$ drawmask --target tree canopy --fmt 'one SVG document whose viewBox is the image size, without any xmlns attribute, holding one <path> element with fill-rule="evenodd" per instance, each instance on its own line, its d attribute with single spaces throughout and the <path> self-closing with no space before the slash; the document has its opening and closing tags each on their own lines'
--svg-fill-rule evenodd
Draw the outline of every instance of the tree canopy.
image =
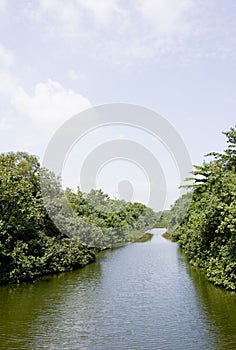
<svg viewBox="0 0 236 350">
<path fill-rule="evenodd" d="M 201 166 L 195 166 L 193 173 L 193 178 L 192 193 L 178 200 L 173 207 L 170 214 L 169 228 L 172 238 L 178 242 L 180 246 L 187 254 L 191 263 L 200 267 L 205 271 L 208 278 L 216 285 L 232 290 L 236 290 L 236 128 L 231 128 L 229 131 L 224 133 L 227 139 L 227 148 L 222 154 L 213 152 L 209 154 L 213 159 L 208 162 L 205 161 Z"/>
<path fill-rule="evenodd" d="M 92 190 L 88 193 L 82 193 L 79 188 L 76 193 L 69 189 L 63 190 L 57 178 L 52 173 L 40 167 L 37 157 L 21 152 L 0 154 L 0 284 L 15 283 L 32 279 L 45 274 L 66 271 L 83 266 L 95 260 L 95 250 L 113 247 L 135 239 L 139 231 L 143 231 L 155 222 L 155 213 L 144 205 L 139 203 L 128 203 L 111 199 L 100 190 Z"/>
</svg>

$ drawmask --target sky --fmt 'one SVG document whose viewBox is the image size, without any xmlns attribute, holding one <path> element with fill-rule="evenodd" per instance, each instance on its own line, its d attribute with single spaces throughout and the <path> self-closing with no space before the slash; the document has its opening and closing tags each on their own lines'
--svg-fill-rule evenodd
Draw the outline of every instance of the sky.
<svg viewBox="0 0 236 350">
<path fill-rule="evenodd" d="M 221 133 L 235 125 L 236 103 L 236 2 L 232 0 L 132 0 L 36 0 L 32 1 L 0 0 L 0 152 L 16 151 L 20 150 L 39 155 L 41 162 L 49 142 L 56 130 L 73 116 L 88 108 L 111 103 L 126 103 L 145 107 L 159 114 L 171 124 L 180 136 L 189 154 L 193 164 L 201 164 L 206 154 L 212 151 L 222 152 L 226 148 L 225 138 Z M 168 148 L 158 144 L 154 146 L 148 136 L 124 126 L 101 129 L 91 134 L 86 142 L 77 143 L 68 156 L 68 161 L 65 165 L 63 178 L 66 184 L 76 187 L 81 159 L 85 159 L 90 152 L 105 140 L 124 137 L 129 138 L 150 149 L 162 166 L 167 184 L 167 208 L 178 195 L 178 172 L 171 164 L 170 155 L 164 155 Z M 119 185 L 126 182 L 137 187 L 135 200 L 147 202 L 150 194 L 150 184 L 148 180 L 148 169 L 135 168 L 134 162 L 117 160 L 101 167 L 97 179 L 98 185 L 114 196 L 119 198 Z M 75 159 L 79 161 L 75 170 Z"/>
</svg>

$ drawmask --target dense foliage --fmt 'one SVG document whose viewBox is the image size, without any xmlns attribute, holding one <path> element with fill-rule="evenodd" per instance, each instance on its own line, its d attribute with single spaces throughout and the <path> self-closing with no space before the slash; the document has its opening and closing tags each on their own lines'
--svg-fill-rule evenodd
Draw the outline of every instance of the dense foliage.
<svg viewBox="0 0 236 350">
<path fill-rule="evenodd" d="M 89 262 L 94 260 L 94 253 L 88 249 L 85 245 L 74 240 L 70 240 L 58 230 L 48 216 L 43 205 L 41 196 L 39 176 L 41 171 L 40 166 L 36 158 L 25 153 L 18 152 L 17 154 L 11 153 L 0 155 L 0 284 L 20 282 L 20 281 L 32 279 L 43 274 L 65 271 L 78 267 L 83 266 Z"/>
<path fill-rule="evenodd" d="M 170 211 L 168 210 L 169 211 L 165 211 L 157 213 L 158 220 L 157 221 L 155 224 L 155 228 L 167 228 L 169 224 L 170 216 Z"/>
<path fill-rule="evenodd" d="M 80 228 L 79 233 L 79 238 L 89 246 L 101 249 L 109 247 L 113 247 L 131 241 L 135 240 L 147 229 L 153 225 L 156 219 L 156 215 L 151 209 L 140 203 L 132 203 L 119 200 L 114 200 L 100 190 L 92 190 L 88 193 L 84 193 L 79 190 L 75 193 L 69 189 L 66 189 L 65 195 L 77 216 L 75 219 Z M 74 236 L 78 236 L 76 232 Z"/>
<path fill-rule="evenodd" d="M 9 153 L 0 155 L 0 284 L 15 283 L 31 279 L 44 274 L 66 271 L 83 266 L 95 259 L 94 248 L 101 249 L 122 244 L 137 237 L 137 231 L 142 230 L 155 222 L 155 215 L 153 211 L 140 203 L 130 203 L 112 200 L 100 190 L 93 190 L 87 194 L 79 190 L 75 193 L 69 189 L 63 191 L 59 183 L 53 174 L 41 168 L 37 158 L 19 151 L 18 153 Z"/>
<path fill-rule="evenodd" d="M 212 156 L 214 159 L 208 162 L 204 162 L 202 166 L 196 166 L 193 172 L 194 177 L 193 179 L 192 192 L 177 201 L 171 211 L 170 228 L 172 238 L 177 241 L 187 254 L 190 260 L 190 262 L 204 269 L 209 279 L 216 285 L 224 287 L 230 290 L 236 290 L 236 128 L 231 128 L 229 132 L 224 133 L 227 138 L 228 147 L 223 154 L 213 153 L 207 156 Z"/>
</svg>

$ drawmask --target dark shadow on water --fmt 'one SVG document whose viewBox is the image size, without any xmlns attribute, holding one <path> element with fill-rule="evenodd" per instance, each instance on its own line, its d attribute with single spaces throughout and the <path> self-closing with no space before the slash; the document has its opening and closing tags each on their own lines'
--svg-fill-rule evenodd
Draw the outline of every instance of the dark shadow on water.
<svg viewBox="0 0 236 350">
<path fill-rule="evenodd" d="M 79 286 L 82 284 L 91 288 L 94 280 L 100 280 L 102 275 L 101 264 L 97 262 L 86 266 L 82 269 L 50 276 L 45 276 L 33 282 L 25 283 L 18 285 L 13 285 L 0 287 L 0 349 L 27 349 L 32 348 L 30 345 L 33 326 L 38 324 L 40 317 L 44 323 L 47 322 L 49 313 L 53 314 L 53 319 L 60 320 L 60 309 L 62 304 L 65 304 L 70 297 L 75 294 L 77 289 L 79 294 Z"/>
<path fill-rule="evenodd" d="M 199 307 L 205 315 L 208 322 L 211 326 L 212 331 L 215 335 L 217 350 L 231 350 L 236 349 L 236 292 L 231 292 L 215 286 L 207 280 L 206 276 L 200 269 L 190 265 L 185 254 L 179 249 L 179 255 L 181 260 L 182 258 L 186 265 L 186 270 L 188 274 L 193 282 Z"/>
</svg>

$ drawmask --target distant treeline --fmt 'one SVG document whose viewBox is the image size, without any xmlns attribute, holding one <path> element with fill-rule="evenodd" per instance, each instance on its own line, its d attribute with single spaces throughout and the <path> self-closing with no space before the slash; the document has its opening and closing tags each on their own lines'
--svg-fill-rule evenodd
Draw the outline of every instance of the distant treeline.
<svg viewBox="0 0 236 350">
<path fill-rule="evenodd" d="M 69 189 L 63 190 L 58 180 L 52 173 L 40 167 L 37 157 L 21 152 L 0 154 L 0 284 L 15 283 L 33 279 L 42 275 L 61 272 L 81 267 L 95 260 L 95 251 L 118 246 L 137 239 L 145 229 L 153 225 L 156 220 L 156 215 L 151 209 L 140 203 L 129 203 L 119 200 L 114 200 L 100 190 L 92 190 L 88 193 L 82 193 L 79 188 L 75 193 Z"/>
<path fill-rule="evenodd" d="M 228 146 L 223 154 L 215 153 L 208 154 L 212 160 L 208 162 L 204 162 L 202 166 L 195 166 L 193 173 L 191 191 L 178 199 L 169 212 L 163 215 L 162 220 L 167 221 L 168 230 L 168 234 L 170 238 L 178 242 L 180 246 L 187 254 L 191 263 L 203 269 L 206 273 L 208 279 L 216 285 L 231 290 L 236 290 L 236 128 L 231 128 L 229 131 L 224 133 L 227 139 Z"/>
</svg>

